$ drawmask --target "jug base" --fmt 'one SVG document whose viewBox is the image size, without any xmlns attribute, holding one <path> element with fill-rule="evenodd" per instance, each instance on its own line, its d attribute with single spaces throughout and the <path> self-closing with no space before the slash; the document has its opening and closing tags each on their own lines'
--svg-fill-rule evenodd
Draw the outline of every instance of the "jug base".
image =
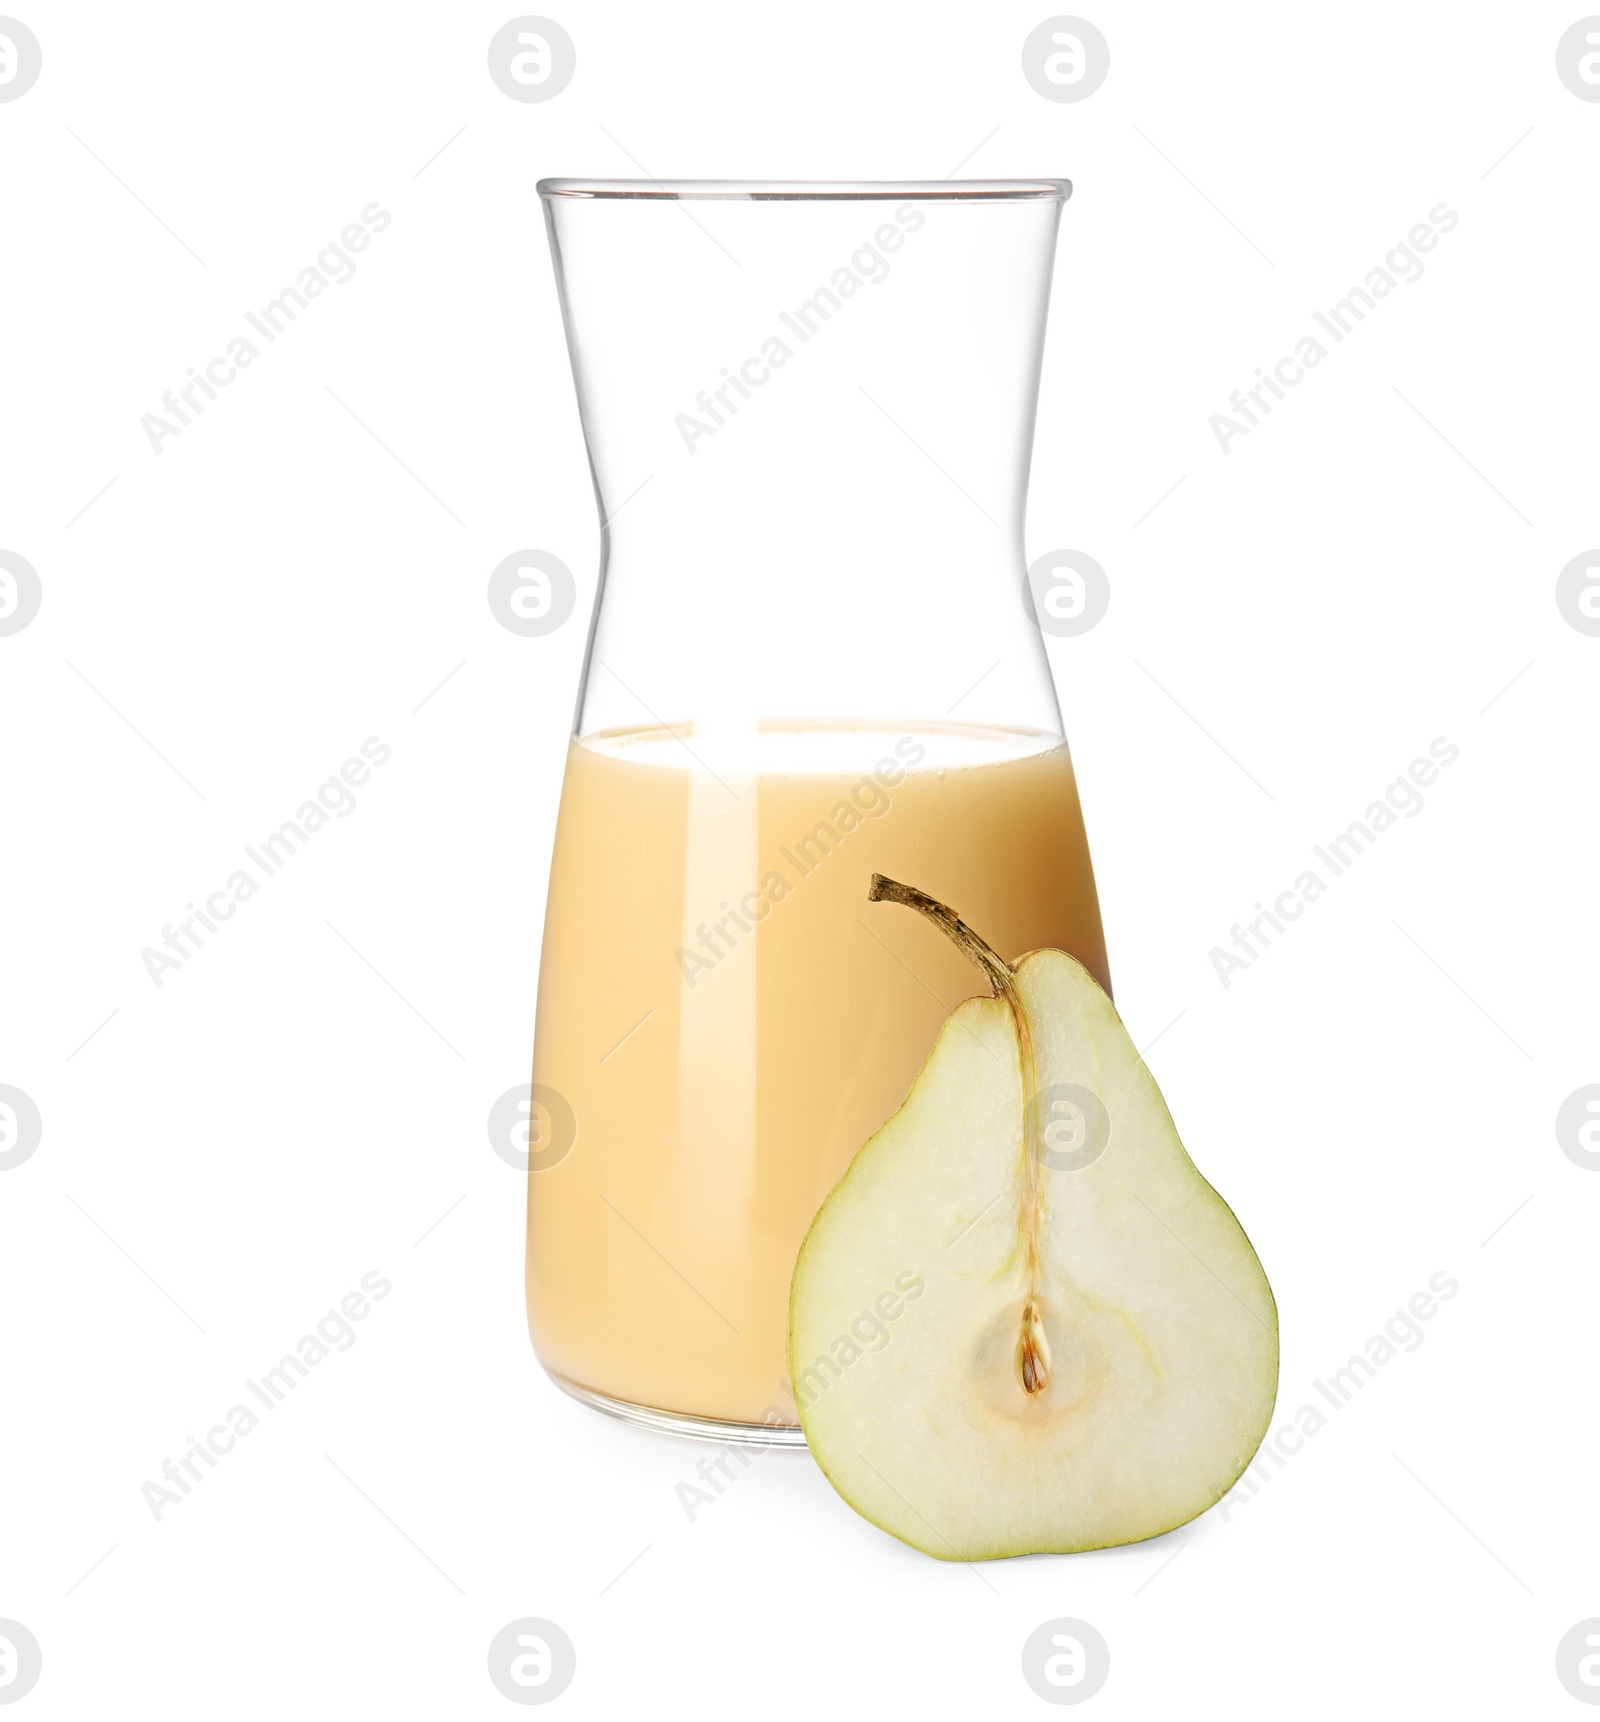
<svg viewBox="0 0 1600 1722">
<path fill-rule="evenodd" d="M 583 1404 L 632 1425 L 653 1431 L 724 1445 L 802 1449 L 806 1446 L 804 1434 L 799 1424 L 767 1424 L 724 1420 L 653 1408 L 607 1396 L 581 1386 L 547 1369 L 546 1373 L 560 1389 Z"/>
</svg>

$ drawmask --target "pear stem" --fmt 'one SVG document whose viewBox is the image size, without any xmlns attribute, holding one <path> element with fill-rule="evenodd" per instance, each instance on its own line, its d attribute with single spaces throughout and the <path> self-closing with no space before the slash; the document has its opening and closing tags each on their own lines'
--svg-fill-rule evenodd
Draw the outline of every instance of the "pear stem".
<svg viewBox="0 0 1600 1722">
<path fill-rule="evenodd" d="M 1037 1071 L 1031 1029 L 1012 967 L 948 906 L 919 889 L 874 872 L 869 889 L 869 902 L 885 901 L 909 907 L 931 920 L 987 976 L 994 994 L 1006 1000 L 1018 1035 L 1024 1102 L 1024 1189 L 1019 1224 L 1026 1262 L 1028 1286 L 1021 1322 L 1017 1355 L 1019 1377 L 1029 1397 L 1043 1390 L 1049 1379 L 1048 1352 L 1037 1291 L 1040 1191 L 1037 1146 Z"/>
</svg>

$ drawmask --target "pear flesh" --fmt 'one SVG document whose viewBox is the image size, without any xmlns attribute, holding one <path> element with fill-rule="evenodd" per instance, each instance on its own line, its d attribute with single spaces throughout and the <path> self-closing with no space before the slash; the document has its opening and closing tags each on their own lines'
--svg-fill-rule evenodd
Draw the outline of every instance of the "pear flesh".
<svg viewBox="0 0 1600 1722">
<path fill-rule="evenodd" d="M 1217 1502 L 1249 1464 L 1267 1428 L 1277 1392 L 1278 1342 L 1275 1302 L 1257 1256 L 1233 1214 L 1188 1158 L 1160 1093 L 1104 991 L 1074 958 L 1057 950 L 1034 951 L 1011 969 L 940 903 L 876 876 L 872 896 L 907 904 L 932 918 L 982 966 L 998 996 L 969 998 L 949 1017 L 900 1110 L 865 1144 L 819 1211 L 796 1260 L 790 1307 L 790 1376 L 810 1451 L 839 1494 L 869 1521 L 931 1555 L 964 1560 L 1091 1549 L 1153 1537 L 1184 1523 Z"/>
</svg>

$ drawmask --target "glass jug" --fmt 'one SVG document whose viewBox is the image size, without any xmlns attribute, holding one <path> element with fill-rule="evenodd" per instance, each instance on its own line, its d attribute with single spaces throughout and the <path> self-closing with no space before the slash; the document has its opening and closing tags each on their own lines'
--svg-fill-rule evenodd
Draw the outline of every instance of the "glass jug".
<svg viewBox="0 0 1600 1722">
<path fill-rule="evenodd" d="M 975 990 L 972 969 L 948 942 L 866 900 L 875 870 L 914 884 L 953 906 L 1009 959 L 1039 946 L 1063 947 L 1108 981 L 1099 912 L 1078 798 L 1043 643 L 1025 589 L 1023 517 L 1052 259 L 1066 181 L 828 184 L 543 180 L 543 200 L 602 529 L 601 574 L 556 833 L 537 1003 L 526 1295 L 535 1352 L 559 1386 L 595 1407 L 648 1425 L 725 1441 L 800 1442 L 785 1360 L 789 1277 L 808 1223 L 859 1147 L 901 1103 L 950 1009 Z"/>
</svg>

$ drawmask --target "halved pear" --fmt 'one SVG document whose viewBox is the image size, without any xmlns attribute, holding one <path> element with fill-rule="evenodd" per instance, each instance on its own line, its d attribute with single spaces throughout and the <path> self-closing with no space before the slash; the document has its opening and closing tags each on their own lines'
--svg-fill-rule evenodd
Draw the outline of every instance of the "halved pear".
<svg viewBox="0 0 1600 1722">
<path fill-rule="evenodd" d="M 1219 1500 L 1249 1464 L 1267 1428 L 1277 1392 L 1278 1339 L 1275 1301 L 1256 1254 L 1232 1212 L 1187 1156 L 1159 1090 L 1103 990 L 1072 956 L 1036 950 L 1011 968 L 946 907 L 917 890 L 874 875 L 870 898 L 902 903 L 928 915 L 986 972 L 996 995 L 965 1000 L 949 1018 L 900 1110 L 864 1145 L 817 1214 L 800 1250 L 792 1283 L 789 1342 L 790 1377 L 811 1452 L 839 1494 L 868 1520 L 927 1553 L 962 1560 L 1090 1549 L 1153 1537 L 1188 1521 Z"/>
</svg>

